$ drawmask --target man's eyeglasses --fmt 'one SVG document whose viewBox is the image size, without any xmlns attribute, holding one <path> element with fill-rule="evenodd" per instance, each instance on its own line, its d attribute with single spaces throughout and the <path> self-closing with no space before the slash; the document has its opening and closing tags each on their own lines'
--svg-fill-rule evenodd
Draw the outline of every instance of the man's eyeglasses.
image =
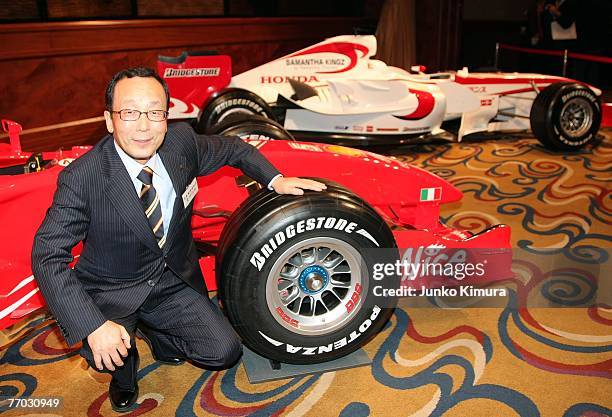
<svg viewBox="0 0 612 417">
<path fill-rule="evenodd" d="M 121 120 L 126 121 L 135 121 L 139 120 L 142 114 L 146 114 L 147 118 L 151 121 L 156 122 L 161 122 L 167 119 L 168 115 L 168 112 L 163 110 L 151 110 L 146 112 L 142 112 L 137 110 L 127 109 L 123 109 L 118 111 L 109 111 L 112 113 L 118 113 Z"/>
</svg>

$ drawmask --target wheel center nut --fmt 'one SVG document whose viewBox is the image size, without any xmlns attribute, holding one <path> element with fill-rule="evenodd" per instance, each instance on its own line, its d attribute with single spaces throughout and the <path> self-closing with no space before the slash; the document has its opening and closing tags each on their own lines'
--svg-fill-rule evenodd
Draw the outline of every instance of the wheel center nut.
<svg viewBox="0 0 612 417">
<path fill-rule="evenodd" d="M 312 294 L 316 293 L 320 291 L 327 285 L 329 278 L 328 274 L 326 270 L 320 266 L 314 265 L 315 266 L 310 266 L 304 269 L 300 275 L 299 281 L 300 289 L 304 292 L 308 294 Z"/>
<path fill-rule="evenodd" d="M 306 280 L 306 286 L 312 291 L 317 291 L 321 289 L 323 285 L 323 278 L 315 274 L 311 274 Z"/>
</svg>

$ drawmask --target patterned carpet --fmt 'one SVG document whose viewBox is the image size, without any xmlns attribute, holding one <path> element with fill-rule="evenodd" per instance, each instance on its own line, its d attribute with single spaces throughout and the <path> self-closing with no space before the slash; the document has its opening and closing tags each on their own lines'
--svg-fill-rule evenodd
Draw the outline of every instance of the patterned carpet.
<svg viewBox="0 0 612 417">
<path fill-rule="evenodd" d="M 187 364 L 175 368 L 153 362 L 147 346 L 141 341 L 140 397 L 138 410 L 126 415 L 169 416 L 337 416 L 348 417 L 375 416 L 512 416 L 591 417 L 612 415 L 612 306 L 606 305 L 591 308 L 473 309 L 412 308 L 403 301 L 386 328 L 365 349 L 374 362 L 371 366 L 254 385 L 249 383 L 242 364 L 224 372 L 209 372 Z M 558 248 L 583 259 L 607 255 L 598 249 L 612 247 L 612 195 L 610 188 L 612 165 L 612 131 L 607 130 L 598 146 L 577 154 L 565 155 L 546 151 L 532 138 L 519 136 L 460 144 L 436 144 L 405 148 L 393 155 L 443 176 L 464 192 L 464 199 L 443 209 L 443 220 L 455 227 L 477 231 L 491 224 L 504 223 L 512 225 L 514 245 L 537 253 L 545 248 Z M 28 415 L 98 416 L 114 415 L 107 400 L 107 376 L 88 370 L 76 352 L 66 349 L 54 324 L 40 315 L 24 325 L 33 329 L 26 338 L 2 351 L 0 375 L 0 396 L 63 397 L 63 407 L 58 410 L 9 410 L 5 402 L 0 411 L 7 416 Z M 524 277 L 512 283 L 517 293 L 528 284 Z M 555 292 L 558 297 L 577 297 L 571 290 Z"/>
</svg>

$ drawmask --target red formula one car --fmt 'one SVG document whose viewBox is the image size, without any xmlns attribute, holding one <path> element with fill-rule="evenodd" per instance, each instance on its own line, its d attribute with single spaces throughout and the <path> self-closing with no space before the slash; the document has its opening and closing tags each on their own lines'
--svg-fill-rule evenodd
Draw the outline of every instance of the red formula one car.
<svg viewBox="0 0 612 417">
<path fill-rule="evenodd" d="M 500 224 L 475 235 L 447 227 L 439 221 L 440 205 L 462 199 L 461 192 L 439 177 L 420 169 L 381 155 L 339 146 L 288 141 L 254 141 L 250 142 L 286 175 L 324 178 L 328 185 L 327 192 L 310 192 L 300 197 L 281 195 L 262 189 L 236 169 L 226 167 L 209 176 L 197 179 L 200 191 L 193 209 L 193 235 L 201 251 L 200 261 L 209 290 L 218 290 L 219 300 L 233 325 L 248 347 L 266 357 L 287 363 L 315 363 L 340 357 L 357 349 L 379 330 L 391 313 L 391 305 L 373 294 L 378 281 L 371 278 L 374 264 L 395 260 L 398 248 L 420 248 L 419 255 L 410 250 L 410 256 L 420 258 L 424 254 L 442 256 L 441 248 L 457 248 L 462 251 L 481 248 L 508 248 L 510 230 Z M 89 147 L 75 147 L 70 150 L 35 154 L 21 151 L 18 134 L 21 128 L 18 124 L 4 120 L 2 125 L 10 134 L 10 144 L 0 144 L 0 227 L 5 237 L 0 243 L 0 328 L 5 329 L 46 304 L 32 274 L 30 259 L 33 237 L 51 202 L 59 172 L 74 159 L 88 151 Z M 77 263 L 81 247 L 73 250 Z"/>
</svg>

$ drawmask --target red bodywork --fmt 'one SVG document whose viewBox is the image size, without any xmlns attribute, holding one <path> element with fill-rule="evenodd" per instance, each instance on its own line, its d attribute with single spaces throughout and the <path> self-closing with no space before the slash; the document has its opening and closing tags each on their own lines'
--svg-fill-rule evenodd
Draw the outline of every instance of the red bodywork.
<svg viewBox="0 0 612 417">
<path fill-rule="evenodd" d="M 170 107 L 171 118 L 182 118 L 197 117 L 201 108 L 208 98 L 229 85 L 232 75 L 231 58 L 226 55 L 193 56 L 186 54 L 180 58 L 183 62 L 168 62 L 171 58 L 160 58 L 157 62 L 158 73 L 164 78 L 172 95 Z M 198 86 L 202 88 L 194 89 L 191 81 L 193 76 L 206 81 Z"/>
<path fill-rule="evenodd" d="M 503 225 L 495 226 L 477 235 L 443 226 L 439 220 L 440 205 L 462 199 L 462 193 L 446 181 L 426 171 L 377 154 L 334 145 L 281 141 L 248 141 L 255 146 L 286 176 L 303 176 L 324 178 L 342 184 L 373 206 L 392 228 L 398 248 L 413 248 L 433 246 L 451 248 L 496 248 L 499 253 L 495 269 L 505 278 L 509 277 L 510 259 L 507 251 L 500 253 L 499 248 L 509 248 L 510 228 Z M 45 305 L 32 274 L 30 263 L 30 254 L 34 235 L 51 203 L 58 175 L 66 164 L 88 151 L 90 147 L 75 147 L 68 151 L 43 152 L 43 160 L 52 161 L 43 171 L 16 175 L 0 175 L 0 227 L 5 237 L 0 243 L 0 330 Z M 226 167 L 209 176 L 198 179 L 200 192 L 196 197 L 192 227 L 195 240 L 216 245 L 226 223 L 228 212 L 232 212 L 250 195 L 240 179 L 242 173 L 237 169 Z M 0 144 L 0 168 L 25 164 L 32 154 L 19 151 L 17 132 L 21 127 L 14 122 L 2 121 L 7 130 L 12 129 L 11 144 Z M 213 291 L 217 288 L 213 256 L 203 256 L 200 260 L 208 288 Z M 435 189 L 434 201 L 421 201 L 423 189 Z M 80 245 L 73 252 L 76 258 L 80 252 Z"/>
<path fill-rule="evenodd" d="M 602 119 L 601 126 L 604 127 L 612 127 L 612 103 L 604 103 L 602 107 L 603 107 L 602 112 Z"/>
</svg>

